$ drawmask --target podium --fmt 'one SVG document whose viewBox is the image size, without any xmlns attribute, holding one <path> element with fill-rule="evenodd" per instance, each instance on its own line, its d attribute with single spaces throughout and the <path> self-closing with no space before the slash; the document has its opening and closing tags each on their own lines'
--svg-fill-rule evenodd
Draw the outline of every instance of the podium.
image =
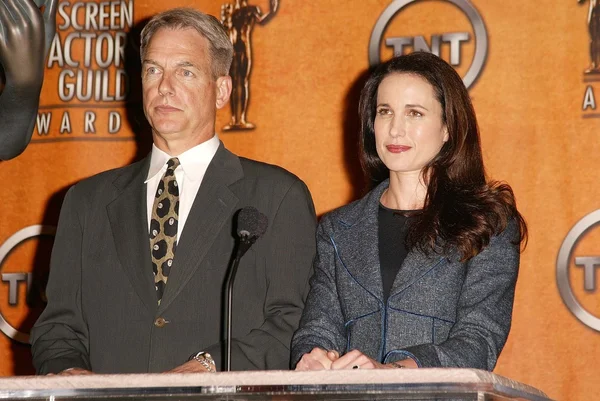
<svg viewBox="0 0 600 401">
<path fill-rule="evenodd" d="M 286 400 L 455 400 L 494 401 L 517 400 L 545 401 L 550 399 L 541 391 L 532 387 L 486 371 L 469 369 L 393 369 L 387 370 L 356 370 L 305 372 L 279 371 L 230 372 L 181 374 L 136 374 L 69 376 L 32 376 L 0 378 L 0 399 L 21 400 L 117 400 L 121 401 L 144 400 Z"/>
</svg>

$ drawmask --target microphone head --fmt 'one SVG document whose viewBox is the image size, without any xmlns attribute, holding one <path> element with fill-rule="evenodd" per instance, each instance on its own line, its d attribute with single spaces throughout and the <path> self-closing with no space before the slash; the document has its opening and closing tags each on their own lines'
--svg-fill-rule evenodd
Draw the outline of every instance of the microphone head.
<svg viewBox="0 0 600 401">
<path fill-rule="evenodd" d="M 238 214 L 237 223 L 237 233 L 240 237 L 244 236 L 258 238 L 264 234 L 268 226 L 268 218 L 252 206 L 248 206 L 241 209 Z"/>
</svg>

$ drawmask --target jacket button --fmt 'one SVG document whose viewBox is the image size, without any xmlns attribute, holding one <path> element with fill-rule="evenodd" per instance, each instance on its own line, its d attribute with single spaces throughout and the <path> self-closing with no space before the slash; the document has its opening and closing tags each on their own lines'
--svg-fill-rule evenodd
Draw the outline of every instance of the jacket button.
<svg viewBox="0 0 600 401">
<path fill-rule="evenodd" d="M 160 318 L 155 319 L 154 324 L 156 327 L 161 328 L 165 326 L 168 322 L 162 317 L 158 317 Z"/>
</svg>

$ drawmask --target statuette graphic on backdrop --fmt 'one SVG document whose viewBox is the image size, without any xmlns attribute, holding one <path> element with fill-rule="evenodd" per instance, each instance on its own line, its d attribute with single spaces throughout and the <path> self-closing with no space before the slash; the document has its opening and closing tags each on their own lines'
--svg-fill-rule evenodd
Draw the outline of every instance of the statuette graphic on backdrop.
<svg viewBox="0 0 600 401">
<path fill-rule="evenodd" d="M 590 65 L 585 71 L 586 74 L 600 74 L 600 2 L 597 0 L 578 0 L 579 5 L 589 1 L 589 9 L 587 19 L 588 28 L 590 37 L 589 47 L 590 59 Z"/>
<path fill-rule="evenodd" d="M 247 117 L 250 98 L 250 79 L 252 67 L 252 46 L 251 39 L 253 29 L 256 23 L 264 25 L 273 18 L 279 7 L 279 0 L 270 0 L 270 10 L 264 14 L 257 5 L 249 5 L 247 0 L 236 0 L 235 3 L 226 3 L 221 6 L 221 21 L 227 30 L 234 49 L 234 54 L 230 72 L 232 79 L 232 92 L 230 101 L 231 117 L 230 123 L 223 128 L 224 131 L 243 130 L 250 130 L 255 128 L 255 124 L 249 122 Z"/>
</svg>

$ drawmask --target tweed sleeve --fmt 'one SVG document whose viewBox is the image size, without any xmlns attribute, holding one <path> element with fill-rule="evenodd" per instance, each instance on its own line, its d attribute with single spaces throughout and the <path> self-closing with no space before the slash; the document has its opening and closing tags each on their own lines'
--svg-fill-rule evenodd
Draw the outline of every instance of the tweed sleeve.
<svg viewBox="0 0 600 401">
<path fill-rule="evenodd" d="M 299 328 L 293 336 L 291 361 L 293 368 L 304 354 L 309 352 L 316 347 L 328 350 L 335 350 L 342 354 L 346 345 L 346 337 L 344 333 L 344 322 L 335 279 L 335 262 L 336 254 L 334 245 L 331 239 L 331 224 L 328 216 L 324 216 L 317 229 L 317 253 L 314 263 L 314 273 L 310 281 L 310 289 L 305 308 L 302 315 Z"/>
</svg>

